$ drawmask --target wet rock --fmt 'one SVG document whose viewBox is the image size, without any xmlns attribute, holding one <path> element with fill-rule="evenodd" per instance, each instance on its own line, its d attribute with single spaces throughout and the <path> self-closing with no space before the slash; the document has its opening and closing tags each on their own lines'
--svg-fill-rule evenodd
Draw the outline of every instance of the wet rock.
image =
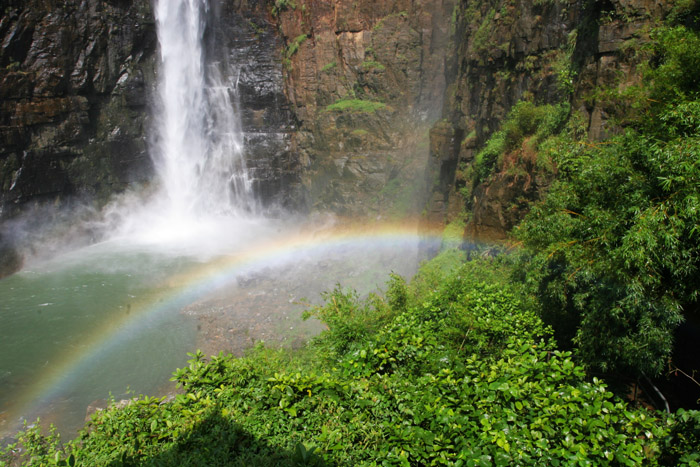
<svg viewBox="0 0 700 467">
<path fill-rule="evenodd" d="M 86 2 L 70 0 L 56 4 L 37 0 L 11 1 L 4 10 L 0 28 L 0 219 L 12 218 L 28 203 L 50 199 L 57 206 L 78 193 L 103 202 L 113 193 L 124 189 L 138 173 L 141 179 L 148 178 L 152 170 L 145 149 L 146 107 L 153 86 L 156 39 L 150 2 L 135 0 L 115 2 Z M 108 143 L 113 126 L 122 128 L 121 141 L 141 142 L 127 145 L 135 151 L 116 151 Z"/>
<path fill-rule="evenodd" d="M 445 91 L 444 68 L 450 16 L 455 2 L 448 0 L 433 0 L 424 2 L 363 0 L 354 2 L 314 2 L 304 0 L 280 14 L 278 20 L 284 43 L 281 54 L 285 63 L 285 83 L 292 110 L 299 126 L 292 139 L 292 145 L 298 153 L 302 174 L 303 194 L 312 209 L 329 210 L 344 214 L 363 215 L 386 212 L 404 215 L 421 210 L 425 201 L 426 169 L 428 161 L 428 127 L 440 116 Z"/>
<path fill-rule="evenodd" d="M 298 152 L 294 149 L 292 138 L 296 123 L 284 90 L 283 65 L 281 61 L 282 42 L 273 23 L 269 21 L 266 2 L 250 0 L 246 2 L 222 2 L 215 4 L 212 14 L 218 19 L 210 22 L 208 49 L 212 58 L 226 64 L 236 83 L 236 94 L 233 100 L 238 102 L 245 145 L 247 166 L 253 182 L 254 191 L 263 204 L 269 206 L 281 205 L 286 208 L 297 209 L 303 205 L 303 196 L 301 192 L 301 169 Z"/>
<path fill-rule="evenodd" d="M 23 263 L 23 259 L 16 247 L 8 238 L 0 233 L 0 279 L 4 278 L 16 272 L 21 269 Z"/>
</svg>

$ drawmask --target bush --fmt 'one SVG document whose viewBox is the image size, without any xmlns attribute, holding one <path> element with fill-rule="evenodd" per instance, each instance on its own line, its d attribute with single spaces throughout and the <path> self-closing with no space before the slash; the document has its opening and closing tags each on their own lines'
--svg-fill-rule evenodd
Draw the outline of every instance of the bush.
<svg viewBox="0 0 700 467">
<path fill-rule="evenodd" d="M 657 30 L 654 46 L 657 61 L 646 74 L 644 88 L 625 94 L 635 107 L 648 109 L 636 117 L 629 129 L 601 144 L 591 144 L 585 140 L 560 139 L 558 144 L 567 149 L 551 151 L 560 170 L 560 178 L 551 188 L 544 202 L 533 208 L 516 233 L 531 255 L 523 267 L 528 270 L 528 280 L 541 305 L 542 316 L 557 329 L 557 335 L 564 344 L 573 346 L 584 364 L 599 370 L 658 375 L 664 369 L 672 350 L 674 329 L 683 321 L 683 313 L 696 306 L 700 284 L 700 246 L 697 235 L 700 222 L 700 199 L 697 195 L 697 184 L 700 176 L 700 80 L 694 73 L 700 73 L 700 40 L 695 33 L 679 28 Z"/>
<path fill-rule="evenodd" d="M 492 173 L 503 154 L 519 149 L 525 138 L 533 136 L 535 148 L 547 138 L 559 132 L 567 121 L 570 111 L 570 106 L 566 103 L 555 105 L 544 105 L 538 106 L 528 101 L 521 101 L 512 108 L 501 129 L 492 135 L 482 150 L 477 153 L 474 164 L 475 168 L 473 184 L 476 185 L 484 180 Z"/>
</svg>

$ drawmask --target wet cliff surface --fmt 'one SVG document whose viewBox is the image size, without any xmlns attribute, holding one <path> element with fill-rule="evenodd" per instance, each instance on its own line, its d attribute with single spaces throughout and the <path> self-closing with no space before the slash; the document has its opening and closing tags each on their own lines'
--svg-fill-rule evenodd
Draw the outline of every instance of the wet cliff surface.
<svg viewBox="0 0 700 467">
<path fill-rule="evenodd" d="M 44 229 L 46 224 L 64 224 L 38 235 L 93 239 L 98 233 L 75 226 L 85 224 L 61 213 L 79 208 L 81 219 L 90 218 L 116 193 L 132 188 L 148 190 L 156 174 L 148 151 L 153 132 L 152 114 L 157 105 L 158 44 L 151 0 L 92 2 L 70 0 L 65 2 L 17 1 L 4 8 L 0 22 L 0 218 L 0 246 L 3 270 L 14 271 L 22 261 L 16 250 L 37 240 L 28 234 Z M 295 121 L 285 96 L 281 52 L 283 44 L 266 1 L 211 1 L 204 36 L 207 60 L 230 75 L 224 80 L 236 90 L 232 100 L 239 104 L 246 154 L 254 188 L 263 204 L 297 208 L 301 205 L 299 159 L 292 150 L 292 133 Z M 20 239 L 15 231 L 18 221 L 21 225 Z"/>
<path fill-rule="evenodd" d="M 12 217 L 31 203 L 49 202 L 60 204 L 67 196 L 104 197 L 134 182 L 148 180 L 152 172 L 145 139 L 150 91 L 154 78 L 154 58 L 157 45 L 152 12 L 148 1 L 83 2 L 76 1 L 56 2 L 30 1 L 12 2 L 4 9 L 0 25 L 0 195 L 0 218 Z"/>
<path fill-rule="evenodd" d="M 149 182 L 153 176 L 152 164 L 148 154 L 149 116 L 154 106 L 158 53 L 154 18 L 150 0 L 83 2 L 77 0 L 53 4 L 49 2 L 16 2 L 5 9 L 0 26 L 0 95 L 2 110 L 0 125 L 0 204 L 3 218 L 12 217 L 32 203 L 59 202 L 78 196 L 100 203 L 130 185 Z M 292 205 L 296 202 L 293 194 L 299 178 L 295 158 L 291 154 L 290 132 L 293 126 L 284 92 L 283 70 L 280 55 L 282 43 L 270 18 L 267 2 L 223 2 L 211 2 L 205 40 L 209 62 L 224 62 L 236 84 L 250 167 L 256 187 L 264 201 Z"/>
<path fill-rule="evenodd" d="M 286 88 L 298 125 L 293 140 L 300 161 L 306 203 L 311 209 L 330 210 L 344 214 L 375 215 L 402 215 L 421 210 L 430 180 L 426 180 L 426 166 L 428 159 L 428 129 L 441 115 L 445 85 L 445 62 L 453 2 L 449 0 L 349 1 L 336 0 L 325 2 L 305 1 L 277 2 L 273 12 L 285 43 L 281 58 L 285 67 Z"/>
<path fill-rule="evenodd" d="M 208 61 L 225 61 L 236 84 L 237 96 L 245 146 L 245 156 L 256 194 L 266 206 L 300 209 L 303 205 L 303 199 L 299 161 L 293 142 L 296 121 L 285 93 L 284 68 L 281 58 L 283 43 L 270 12 L 269 2 L 252 0 L 225 1 L 211 2 L 210 18 L 206 48 L 209 52 Z"/>
</svg>

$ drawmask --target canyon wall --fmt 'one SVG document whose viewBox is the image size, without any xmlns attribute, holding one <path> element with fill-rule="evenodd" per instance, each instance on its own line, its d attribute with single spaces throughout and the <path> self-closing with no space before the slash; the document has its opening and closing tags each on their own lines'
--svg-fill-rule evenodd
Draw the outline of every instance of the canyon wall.
<svg viewBox="0 0 700 467">
<path fill-rule="evenodd" d="M 342 0 L 318 1 L 312 0 L 278 1 L 272 10 L 285 44 L 281 57 L 285 68 L 286 89 L 298 127 L 292 138 L 300 163 L 306 204 L 310 209 L 329 210 L 346 215 L 397 216 L 419 212 L 423 207 L 428 186 L 432 183 L 426 176 L 429 127 L 441 116 L 444 96 L 446 54 L 450 31 L 450 16 L 454 8 L 452 0 L 360 0 L 351 2 Z"/>
<path fill-rule="evenodd" d="M 0 220 L 10 218 L 39 204 L 58 206 L 79 199 L 99 205 L 129 186 L 148 184 L 155 174 L 148 153 L 150 118 L 156 94 L 158 47 L 151 0 L 118 0 L 99 2 L 72 0 L 58 2 L 30 1 L 12 1 L 4 10 L 0 26 Z M 263 1 L 212 1 L 205 36 L 208 61 L 225 61 L 232 71 L 242 111 L 241 116 L 248 161 L 256 191 L 266 204 L 298 206 L 300 181 L 297 158 L 292 151 L 291 134 L 294 124 L 284 92 L 283 67 L 280 58 L 282 43 L 275 24 L 270 19 L 268 3 Z"/>
<path fill-rule="evenodd" d="M 465 211 L 471 213 L 470 234 L 501 238 L 523 215 L 551 180 L 551 174 L 540 172 L 523 151 L 515 151 L 488 179 L 470 185 L 469 174 L 477 153 L 516 103 L 525 99 L 540 104 L 567 102 L 581 115 L 591 139 L 601 139 L 615 129 L 608 124 L 609 109 L 595 98 L 595 88 L 626 85 L 638 79 L 634 52 L 647 40 L 648 32 L 665 14 L 671 2 L 659 0 L 480 0 L 223 0 L 212 3 L 212 21 L 207 36 L 211 58 L 235 63 L 249 165 L 259 195 L 269 204 L 304 210 L 330 210 L 341 214 L 371 216 L 423 213 L 431 220 L 446 221 Z M 157 43 L 151 0 L 67 1 L 13 0 L 3 9 L 0 32 L 0 219 L 7 219 L 35 203 L 61 204 L 78 196 L 101 202 L 130 185 L 148 184 L 153 175 L 147 139 L 156 75 Z"/>
<path fill-rule="evenodd" d="M 61 2 L 24 0 L 8 2 L 0 23 L 0 219 L 11 217 L 27 207 L 27 203 L 61 203 L 69 196 L 104 197 L 133 183 L 149 180 L 152 172 L 145 139 L 150 91 L 154 81 L 154 57 L 157 45 L 153 16 L 149 1 L 82 2 L 77 0 Z"/>
<path fill-rule="evenodd" d="M 463 0 L 455 12 L 456 31 L 447 78 L 448 84 L 444 117 L 431 131 L 432 158 L 440 175 L 433 191 L 428 210 L 435 219 L 449 220 L 465 209 L 470 218 L 466 235 L 498 240 L 505 238 L 506 234 L 526 213 L 531 202 L 539 198 L 553 177 L 552 173 L 537 166 L 526 144 L 506 155 L 489 177 L 474 184 L 471 175 L 478 152 L 517 102 L 525 100 L 538 105 L 568 103 L 575 117 L 580 119 L 591 140 L 601 140 L 616 130 L 609 120 L 612 110 L 596 97 L 596 91 L 608 88 L 622 88 L 639 81 L 637 51 L 648 41 L 650 28 L 659 25 L 673 2 L 657 0 L 610 0 L 604 1 L 558 0 L 527 1 L 523 0 Z"/>
</svg>

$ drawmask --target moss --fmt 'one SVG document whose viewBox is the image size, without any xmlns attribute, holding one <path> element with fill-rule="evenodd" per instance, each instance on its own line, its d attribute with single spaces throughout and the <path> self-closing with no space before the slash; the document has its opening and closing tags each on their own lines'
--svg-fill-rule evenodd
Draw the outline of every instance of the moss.
<svg viewBox="0 0 700 467">
<path fill-rule="evenodd" d="M 495 9 L 491 9 L 486 15 L 476 32 L 474 34 L 472 41 L 472 49 L 476 52 L 478 52 L 488 48 L 490 35 L 493 30 L 493 20 L 496 13 Z"/>
<path fill-rule="evenodd" d="M 372 70 L 383 71 L 385 70 L 385 66 L 378 62 L 376 61 L 370 60 L 362 63 L 362 66 L 364 70 Z"/>
<path fill-rule="evenodd" d="M 273 17 L 277 17 L 280 13 L 289 9 L 294 10 L 297 8 L 296 3 L 292 0 L 275 0 L 274 5 L 271 11 Z"/>
<path fill-rule="evenodd" d="M 298 36 L 287 46 L 283 52 L 283 57 L 282 61 L 285 67 L 289 69 L 291 68 L 291 57 L 296 54 L 300 46 L 308 37 L 306 34 L 303 34 Z"/>
<path fill-rule="evenodd" d="M 326 111 L 341 112 L 368 113 L 373 113 L 386 107 L 387 105 L 381 102 L 361 100 L 359 99 L 342 99 L 326 107 Z"/>
<path fill-rule="evenodd" d="M 332 62 L 327 64 L 322 67 L 320 71 L 324 73 L 328 73 L 330 72 L 337 67 L 337 62 L 335 61 Z"/>
<path fill-rule="evenodd" d="M 253 33 L 256 38 L 263 34 L 264 34 L 265 30 L 264 28 L 260 26 L 252 20 L 248 20 L 248 24 L 253 31 Z"/>
<path fill-rule="evenodd" d="M 396 17 L 404 19 L 408 18 L 408 12 L 406 11 L 402 11 L 397 13 L 393 13 L 379 20 L 379 21 L 373 28 L 374 32 L 381 30 L 384 25 L 384 22 L 388 19 Z"/>
<path fill-rule="evenodd" d="M 308 37 L 306 34 L 303 34 L 298 36 L 290 43 L 285 52 L 286 58 L 291 58 L 298 50 L 300 46 Z"/>
<path fill-rule="evenodd" d="M 466 225 L 466 213 L 462 212 L 446 226 L 443 232 L 441 242 L 441 251 L 458 248 L 463 241 L 464 232 Z"/>
</svg>

